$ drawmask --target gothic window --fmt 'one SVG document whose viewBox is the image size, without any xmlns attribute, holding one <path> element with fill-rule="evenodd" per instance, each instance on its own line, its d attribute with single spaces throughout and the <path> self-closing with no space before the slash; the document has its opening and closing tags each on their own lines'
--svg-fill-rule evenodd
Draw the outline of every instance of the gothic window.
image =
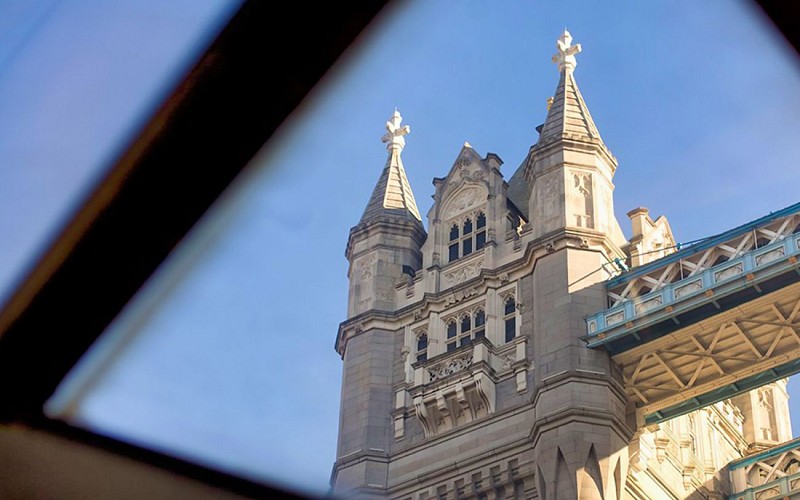
<svg viewBox="0 0 800 500">
<path fill-rule="evenodd" d="M 453 223 L 450 227 L 448 249 L 448 262 L 454 261 L 461 257 L 469 255 L 475 251 L 482 249 L 486 243 L 486 215 L 482 212 L 478 212 L 475 217 L 474 222 L 471 216 L 466 218 L 460 223 Z"/>
<path fill-rule="evenodd" d="M 504 303 L 504 314 L 503 318 L 505 342 L 510 342 L 516 335 L 516 304 L 513 296 L 508 296 Z"/>
<path fill-rule="evenodd" d="M 427 361 L 427 356 L 428 340 L 427 333 L 424 331 L 419 333 L 417 337 L 416 352 L 416 361 L 418 362 Z"/>
<path fill-rule="evenodd" d="M 485 329 L 486 317 L 483 309 L 479 308 L 471 313 L 464 313 L 459 318 L 450 320 L 447 324 L 447 336 L 446 347 L 447 351 L 451 351 L 459 347 L 470 344 L 473 340 L 485 337 Z"/>
</svg>

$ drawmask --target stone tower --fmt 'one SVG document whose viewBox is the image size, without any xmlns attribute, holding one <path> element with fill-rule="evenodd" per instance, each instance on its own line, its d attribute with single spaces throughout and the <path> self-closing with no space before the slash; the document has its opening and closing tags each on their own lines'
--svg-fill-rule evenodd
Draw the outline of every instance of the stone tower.
<svg viewBox="0 0 800 500">
<path fill-rule="evenodd" d="M 607 278 L 596 270 L 617 258 L 625 258 L 622 248 L 627 242 L 614 216 L 612 179 L 618 164 L 603 142 L 580 92 L 573 74 L 581 45 L 571 46 L 572 37 L 566 30 L 559 40 L 553 61 L 558 64 L 559 82 L 538 141 L 531 149 L 524 166 L 525 177 L 532 188 L 529 204 L 532 224 L 532 247 L 546 249 L 530 273 L 521 278 L 523 288 L 531 291 L 531 310 L 521 319 L 532 326 L 533 363 L 536 368 L 534 398 L 536 409 L 531 435 L 537 469 L 539 498 L 620 498 L 623 478 L 627 475 L 627 444 L 634 432 L 626 423 L 627 399 L 606 352 L 588 350 L 580 339 L 585 331 L 583 317 L 606 306 L 603 290 L 592 285 Z"/>
<path fill-rule="evenodd" d="M 785 383 L 778 382 L 760 389 L 660 424 L 638 429 L 618 370 L 605 350 L 589 350 L 583 340 L 587 316 L 607 307 L 603 283 L 623 267 L 641 265 L 672 252 L 675 243 L 667 218 L 651 219 L 646 208 L 631 210 L 632 239 L 626 240 L 614 215 L 613 180 L 618 163 L 602 140 L 575 79 L 576 56 L 581 50 L 566 30 L 557 42 L 558 83 L 539 136 L 523 162 L 507 181 L 501 171 L 503 162 L 495 153 L 480 154 L 465 142 L 445 177 L 434 179 L 434 194 L 425 232 L 400 157 L 409 130 L 396 110 L 386 125 L 387 162 L 358 225 L 352 228 L 347 246 L 350 284 L 348 318 L 340 325 L 335 346 L 344 363 L 338 451 L 331 480 L 334 495 L 385 498 L 516 498 L 563 499 L 680 498 L 698 493 L 718 499 L 727 486 L 717 471 L 749 450 L 759 450 L 790 437 Z"/>
</svg>

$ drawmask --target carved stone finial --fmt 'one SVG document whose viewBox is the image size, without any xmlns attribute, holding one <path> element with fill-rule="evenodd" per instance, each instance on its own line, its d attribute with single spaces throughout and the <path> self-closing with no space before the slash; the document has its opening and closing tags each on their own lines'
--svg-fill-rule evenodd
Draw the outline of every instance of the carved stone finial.
<svg viewBox="0 0 800 500">
<path fill-rule="evenodd" d="M 558 64 L 558 68 L 559 72 L 563 72 L 572 73 L 577 65 L 575 54 L 580 53 L 582 49 L 581 45 L 577 44 L 573 46 L 571 44 L 573 38 L 567 30 L 565 29 L 561 37 L 557 40 L 556 47 L 558 51 L 552 58 L 553 62 Z"/>
<path fill-rule="evenodd" d="M 404 136 L 410 133 L 410 126 L 407 125 L 401 126 L 402 117 L 396 108 L 390 120 L 386 124 L 387 133 L 382 136 L 381 141 L 387 144 L 387 149 L 390 150 L 396 148 L 401 151 L 405 145 L 405 141 Z"/>
</svg>

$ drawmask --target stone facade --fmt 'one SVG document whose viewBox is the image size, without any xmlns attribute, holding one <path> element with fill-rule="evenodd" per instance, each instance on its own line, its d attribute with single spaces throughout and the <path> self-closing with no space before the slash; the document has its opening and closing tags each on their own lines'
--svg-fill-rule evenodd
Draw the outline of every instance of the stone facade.
<svg viewBox="0 0 800 500">
<path fill-rule="evenodd" d="M 434 179 L 434 199 L 425 232 L 400 157 L 408 131 L 397 111 L 387 123 L 387 163 L 359 224 L 351 230 L 346 254 L 350 262 L 349 318 L 340 325 L 336 345 L 344 366 L 338 453 L 332 479 L 334 495 L 403 498 L 580 498 L 585 499 L 723 497 L 731 487 L 722 469 L 729 461 L 791 437 L 785 383 L 780 382 L 661 424 L 637 429 L 618 369 L 604 350 L 589 350 L 580 338 L 585 334 L 585 317 L 607 306 L 602 282 L 612 276 L 615 258 L 638 266 L 668 253 L 674 241 L 666 218 L 651 219 L 645 209 L 632 210 L 633 238 L 625 239 L 613 211 L 613 178 L 618 163 L 602 141 L 573 76 L 579 49 L 566 31 L 558 42 L 559 82 L 539 138 L 520 167 L 507 181 L 501 171 L 502 161 L 495 153 L 482 156 L 465 142 L 446 177 Z"/>
</svg>

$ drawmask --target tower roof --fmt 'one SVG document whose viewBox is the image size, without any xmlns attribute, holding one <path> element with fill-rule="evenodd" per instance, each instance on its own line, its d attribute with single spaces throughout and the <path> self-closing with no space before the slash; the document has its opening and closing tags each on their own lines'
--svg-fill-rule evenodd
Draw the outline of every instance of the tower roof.
<svg viewBox="0 0 800 500">
<path fill-rule="evenodd" d="M 601 141 L 600 135 L 576 83 L 573 73 L 577 63 L 575 55 L 581 52 L 581 44 L 571 45 L 572 37 L 566 29 L 556 44 L 558 51 L 552 58 L 553 62 L 558 64 L 560 79 L 539 138 L 539 142 L 547 142 L 551 139 L 569 136 L 577 136 Z"/>
<path fill-rule="evenodd" d="M 421 222 L 421 218 L 409 183 L 402 162 L 401 153 L 405 143 L 404 136 L 411 132 L 408 125 L 401 126 L 402 117 L 396 109 L 394 113 L 386 125 L 387 133 L 380 139 L 387 144 L 388 157 L 384 168 L 359 223 L 363 223 L 382 215 L 387 215 L 404 217 Z"/>
</svg>

